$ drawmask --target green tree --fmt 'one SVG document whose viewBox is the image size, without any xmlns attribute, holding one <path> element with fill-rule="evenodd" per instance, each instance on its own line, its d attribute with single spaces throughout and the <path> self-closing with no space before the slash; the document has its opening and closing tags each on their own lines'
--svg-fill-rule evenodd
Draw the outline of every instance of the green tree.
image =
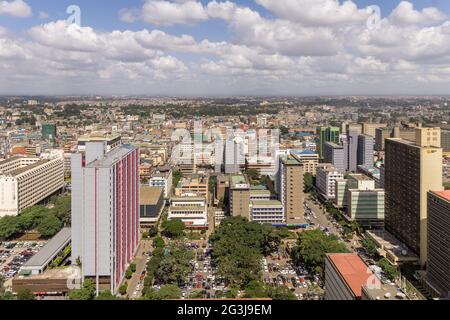
<svg viewBox="0 0 450 320">
<path fill-rule="evenodd" d="M 268 296 L 266 291 L 262 282 L 258 280 L 253 280 L 249 282 L 245 288 L 245 291 L 244 298 L 267 298 Z"/>
<path fill-rule="evenodd" d="M 192 266 L 190 262 L 194 257 L 193 251 L 189 249 L 182 243 L 172 244 L 168 247 L 165 248 L 163 256 L 158 268 L 155 274 L 156 279 L 160 282 L 166 284 L 170 284 L 183 285 L 186 281 L 187 278 L 192 271 Z"/>
<path fill-rule="evenodd" d="M 246 172 L 246 173 L 250 179 L 250 180 L 254 181 L 259 180 L 260 176 L 257 170 L 255 169 L 248 169 Z"/>
<path fill-rule="evenodd" d="M 53 212 L 61 221 L 64 225 L 66 225 L 70 224 L 71 218 L 71 196 L 61 196 L 59 197 L 58 197 L 53 201 L 54 205 Z"/>
<path fill-rule="evenodd" d="M 17 300 L 35 300 L 35 296 L 31 290 L 29 289 L 19 289 L 17 293 Z"/>
<path fill-rule="evenodd" d="M 128 280 L 132 278 L 133 273 L 131 269 L 129 268 L 128 268 L 125 273 L 126 280 L 127 278 Z"/>
<path fill-rule="evenodd" d="M 175 171 L 174 173 L 173 171 L 172 181 L 173 179 L 172 183 L 173 181 L 173 186 L 176 187 L 183 176 L 182 172 L 180 171 Z"/>
<path fill-rule="evenodd" d="M 149 228 L 148 232 L 148 236 L 151 238 L 155 237 L 156 235 L 157 237 L 158 231 L 158 230 L 156 226 L 153 226 Z"/>
<path fill-rule="evenodd" d="M 218 274 L 226 280 L 229 284 L 244 288 L 253 280 L 260 280 L 261 274 L 261 261 L 263 254 L 267 254 L 278 248 L 279 240 L 279 236 L 274 231 L 273 227 L 249 221 L 241 217 L 229 217 L 224 219 L 219 227 L 210 238 L 213 246 L 212 257 L 214 262 L 218 268 Z"/>
<path fill-rule="evenodd" d="M 53 236 L 61 230 L 62 226 L 62 222 L 53 214 L 48 214 L 48 215 L 44 217 L 37 227 L 37 231 L 45 238 L 49 238 Z"/>
<path fill-rule="evenodd" d="M 332 235 L 327 235 L 322 231 L 318 229 L 310 230 L 303 232 L 299 235 L 298 244 L 291 250 L 291 258 L 295 264 L 304 263 L 308 269 L 312 271 L 322 273 L 324 269 L 325 257 L 327 253 L 342 253 L 349 252 L 344 244 L 339 242 L 336 236 Z"/>
<path fill-rule="evenodd" d="M 136 263 L 132 262 L 134 263 L 131 263 L 129 267 L 130 269 L 133 273 L 136 272 Z"/>
<path fill-rule="evenodd" d="M 181 290 L 178 286 L 174 285 L 163 285 L 160 290 L 156 290 L 152 289 L 146 294 L 144 298 L 148 300 L 163 300 L 180 299 L 181 295 Z"/>
<path fill-rule="evenodd" d="M 163 223 L 164 233 L 167 236 L 171 238 L 176 238 L 181 236 L 184 235 L 185 225 L 181 220 L 177 219 L 172 219 L 174 220 L 168 220 Z"/>
<path fill-rule="evenodd" d="M 95 300 L 117 300 L 117 297 L 113 295 L 110 291 L 101 291 L 97 297 L 95 297 Z"/>
<path fill-rule="evenodd" d="M 2 218 L 0 218 L 0 240 L 3 241 L 8 240 L 10 239 L 21 231 L 20 225 L 18 220 L 17 217 L 13 216 L 6 216 Z"/>
<path fill-rule="evenodd" d="M 95 283 L 90 279 L 86 279 L 83 284 L 81 289 L 76 289 L 69 292 L 69 299 L 72 300 L 93 300 L 95 296 L 96 292 L 96 290 Z"/>
<path fill-rule="evenodd" d="M 376 244 L 370 239 L 366 237 L 360 242 L 369 255 L 370 256 L 373 258 L 378 258 L 378 253 Z"/>
<path fill-rule="evenodd" d="M 310 173 L 308 173 L 308 172 L 304 174 L 304 191 L 305 193 L 309 193 L 313 191 L 314 190 L 315 180 L 314 176 Z"/>
<path fill-rule="evenodd" d="M 119 289 L 119 293 L 122 295 L 126 295 L 128 288 L 128 283 L 126 282 L 120 286 Z"/>
<path fill-rule="evenodd" d="M 163 238 L 161 237 L 156 237 L 153 241 L 153 247 L 156 248 L 160 248 L 164 247 L 165 244 Z"/>
<path fill-rule="evenodd" d="M 285 286 L 269 286 L 266 291 L 267 292 L 267 296 L 274 300 L 297 300 L 297 298 L 294 293 Z"/>
<path fill-rule="evenodd" d="M 394 281 L 399 275 L 399 273 L 396 267 L 390 264 L 388 260 L 387 259 L 383 257 L 378 262 L 378 264 L 382 269 L 386 276 L 389 280 Z"/>
</svg>

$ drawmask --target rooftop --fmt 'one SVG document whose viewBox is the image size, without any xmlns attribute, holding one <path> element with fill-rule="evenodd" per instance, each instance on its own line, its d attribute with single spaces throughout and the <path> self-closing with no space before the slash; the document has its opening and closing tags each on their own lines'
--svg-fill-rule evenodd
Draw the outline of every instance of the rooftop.
<svg viewBox="0 0 450 320">
<path fill-rule="evenodd" d="M 10 172 L 9 174 L 13 176 L 16 176 L 21 174 L 25 172 L 40 166 L 49 162 L 50 162 L 50 160 L 44 159 L 30 165 L 26 166 L 20 168 Z"/>
<path fill-rule="evenodd" d="M 447 201 L 450 202 L 450 190 L 445 190 L 447 191 L 430 191 L 433 193 L 437 195 Z"/>
<path fill-rule="evenodd" d="M 338 253 L 334 254 L 328 254 L 327 256 L 328 258 L 340 274 L 343 279 L 356 297 L 361 297 L 362 290 L 362 286 L 368 284 L 369 279 L 373 274 L 368 267 L 362 260 L 359 256 L 355 254 L 345 253 Z"/>
<path fill-rule="evenodd" d="M 143 205 L 152 205 L 157 204 L 164 190 L 164 188 L 157 187 L 141 186 L 140 191 L 140 204 Z"/>
<path fill-rule="evenodd" d="M 130 152 L 136 149 L 134 146 L 127 144 L 123 144 L 118 147 L 111 150 L 110 152 L 106 153 L 104 157 L 100 159 L 94 161 L 85 166 L 87 167 L 105 167 L 107 168 L 114 164 L 117 161 L 122 158 Z"/>
<path fill-rule="evenodd" d="M 374 300 L 404 300 L 406 299 L 406 295 L 401 292 L 396 286 L 392 285 L 387 285 L 383 284 L 379 286 L 369 286 L 365 285 L 362 289 L 364 293 L 369 299 Z"/>
<path fill-rule="evenodd" d="M 243 184 L 249 185 L 248 181 L 246 177 L 242 175 L 235 175 L 231 176 L 231 187 L 234 188 L 237 186 L 235 185 L 245 185 Z"/>
<path fill-rule="evenodd" d="M 64 228 L 56 234 L 40 251 L 24 264 L 22 268 L 41 267 L 45 266 L 45 264 L 49 263 L 51 259 L 59 253 L 69 242 L 71 238 L 71 228 Z"/>
<path fill-rule="evenodd" d="M 254 206 L 272 207 L 279 206 L 283 206 L 281 202 L 277 200 L 254 200 L 250 203 Z"/>
</svg>

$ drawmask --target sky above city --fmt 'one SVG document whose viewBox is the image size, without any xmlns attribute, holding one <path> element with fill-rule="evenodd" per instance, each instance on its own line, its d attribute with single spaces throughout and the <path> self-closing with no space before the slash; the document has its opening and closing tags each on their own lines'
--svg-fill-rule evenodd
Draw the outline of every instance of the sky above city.
<svg viewBox="0 0 450 320">
<path fill-rule="evenodd" d="M 357 0 L 349 1 L 327 0 L 238 0 L 234 1 L 210 0 L 130 0 L 97 1 L 77 0 L 0 0 L 0 95 L 163 95 L 167 96 L 300 95 L 414 95 L 449 94 L 450 82 L 450 0 L 423 0 L 409 1 L 387 0 Z"/>
</svg>

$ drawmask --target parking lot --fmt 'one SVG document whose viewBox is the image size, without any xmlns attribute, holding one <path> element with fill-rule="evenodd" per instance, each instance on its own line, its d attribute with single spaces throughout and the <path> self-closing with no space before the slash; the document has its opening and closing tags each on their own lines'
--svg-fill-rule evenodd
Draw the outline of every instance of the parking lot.
<svg viewBox="0 0 450 320">
<path fill-rule="evenodd" d="M 286 257 L 267 257 L 262 260 L 263 274 L 263 279 L 266 285 L 284 286 L 288 287 L 296 296 L 299 300 L 314 299 L 318 299 L 319 297 L 315 292 L 315 288 L 322 286 L 321 282 L 317 276 L 309 273 L 304 266 L 295 267 Z"/>
<path fill-rule="evenodd" d="M 15 276 L 18 272 L 21 266 L 26 262 L 42 248 L 45 244 L 45 242 L 38 242 L 32 241 L 30 242 L 6 242 L 0 243 L 0 276 L 7 280 Z"/>
</svg>

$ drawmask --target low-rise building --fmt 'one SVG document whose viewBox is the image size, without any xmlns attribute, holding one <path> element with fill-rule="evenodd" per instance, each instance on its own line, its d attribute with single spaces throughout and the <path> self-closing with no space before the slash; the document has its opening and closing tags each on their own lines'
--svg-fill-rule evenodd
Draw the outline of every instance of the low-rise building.
<svg viewBox="0 0 450 320">
<path fill-rule="evenodd" d="M 281 202 L 276 200 L 254 200 L 250 202 L 250 220 L 264 224 L 282 224 L 286 223 L 284 212 L 284 208 Z"/>
<path fill-rule="evenodd" d="M 368 286 L 372 288 L 376 288 L 382 286 L 380 281 L 357 254 L 345 253 L 335 253 L 333 254 L 327 254 L 325 262 L 325 300 L 358 300 L 362 299 L 362 290 L 363 286 Z"/>
<path fill-rule="evenodd" d="M 192 195 L 201 196 L 205 197 L 206 201 L 208 201 L 209 191 L 209 178 L 205 175 L 194 174 L 196 175 L 191 175 L 185 176 L 180 180 L 178 184 L 175 188 L 175 196 L 180 197 L 186 195 Z"/>
<path fill-rule="evenodd" d="M 164 189 L 164 198 L 168 199 L 170 196 L 172 189 L 173 174 L 171 169 L 169 168 L 171 167 L 158 167 L 156 168 L 155 168 L 149 180 L 149 186 L 154 187 L 160 187 Z"/>
<path fill-rule="evenodd" d="M 185 224 L 187 228 L 196 229 L 201 229 L 208 228 L 207 205 L 205 197 L 199 196 L 184 196 L 182 197 L 173 197 L 171 200 L 171 205 L 169 209 L 168 216 L 169 220 L 175 219 L 179 219 Z"/>
<path fill-rule="evenodd" d="M 164 189 L 160 187 L 155 187 L 141 186 L 140 191 L 140 223 L 141 227 L 148 227 L 155 224 L 158 220 L 164 208 Z"/>
</svg>

